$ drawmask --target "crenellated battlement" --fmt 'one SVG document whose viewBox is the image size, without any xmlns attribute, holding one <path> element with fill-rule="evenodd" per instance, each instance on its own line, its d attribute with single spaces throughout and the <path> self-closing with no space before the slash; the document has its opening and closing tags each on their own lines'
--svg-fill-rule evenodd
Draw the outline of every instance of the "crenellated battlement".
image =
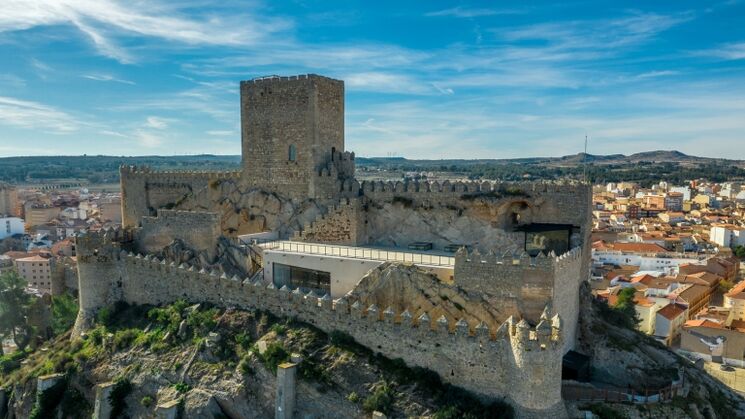
<svg viewBox="0 0 745 419">
<path fill-rule="evenodd" d="M 553 315 L 545 306 L 540 321 L 534 326 L 525 321 L 510 318 L 494 329 L 472 318 L 450 318 L 444 315 L 434 320 L 427 312 L 417 313 L 413 307 L 401 310 L 353 301 L 347 296 L 334 300 L 327 294 L 323 296 L 297 288 L 280 287 L 247 277 L 229 276 L 220 271 L 200 268 L 187 264 L 120 249 L 110 264 L 83 264 L 84 269 L 95 267 L 98 278 L 106 278 L 105 286 L 119 291 L 105 293 L 93 286 L 100 299 L 95 306 L 87 297 L 76 327 L 76 333 L 84 331 L 85 319 L 92 319 L 97 309 L 119 300 L 134 304 L 166 304 L 181 298 L 193 302 L 206 302 L 225 307 L 267 310 L 278 316 L 288 316 L 311 324 L 327 332 L 340 331 L 348 334 L 360 343 L 390 357 L 401 358 L 409 365 L 433 369 L 446 381 L 480 395 L 486 399 L 503 398 L 512 403 L 519 410 L 563 413 L 559 390 L 561 379 L 560 370 L 564 332 L 559 314 Z M 522 393 L 535 391 L 540 394 L 528 397 Z M 103 241 L 104 235 L 94 235 Z"/>
<path fill-rule="evenodd" d="M 443 316 L 433 320 L 426 311 L 414 319 L 411 314 L 414 310 L 407 308 L 397 312 L 391 307 L 382 309 L 375 304 L 364 305 L 359 301 L 350 302 L 349 297 L 345 296 L 334 300 L 327 294 L 320 296 L 311 291 L 305 294 L 300 288 L 293 289 L 285 285 L 278 289 L 273 283 L 267 284 L 261 281 L 252 282 L 250 277 L 229 276 L 217 270 L 198 269 L 186 263 L 178 263 L 146 254 L 135 253 L 122 250 L 120 256 L 126 266 L 149 269 L 154 276 L 163 278 L 165 287 L 170 288 L 167 282 L 175 280 L 172 276 L 184 276 L 218 292 L 224 286 L 232 292 L 239 290 L 240 294 L 232 295 L 231 299 L 247 303 L 248 307 L 274 310 L 280 313 L 292 312 L 312 318 L 336 318 L 342 322 L 358 322 L 366 327 L 372 326 L 382 328 L 391 327 L 403 334 L 416 333 L 438 345 L 451 344 L 453 338 L 461 339 L 461 343 L 479 345 L 489 342 L 494 345 L 500 341 L 509 342 L 527 350 L 545 350 L 559 344 L 562 339 L 561 321 L 558 314 L 549 319 L 550 311 L 547 306 L 537 326 L 533 327 L 524 319 L 517 321 L 510 317 L 496 329 L 491 329 L 483 322 L 476 322 L 466 319 L 454 319 Z M 209 299 L 209 295 L 191 297 Z M 326 331 L 328 326 L 315 323 Z M 317 317 L 324 310 L 328 316 Z"/>
<path fill-rule="evenodd" d="M 444 193 L 473 194 L 464 198 L 478 198 L 480 193 L 487 197 L 500 198 L 528 196 L 532 193 L 539 194 L 572 194 L 589 190 L 589 185 L 574 181 L 550 181 L 528 182 L 486 181 L 459 181 L 451 182 L 447 180 L 442 182 L 434 181 L 411 181 L 407 182 L 399 181 L 363 181 L 360 186 L 364 195 L 387 193 Z"/>
<path fill-rule="evenodd" d="M 523 252 L 515 253 L 510 251 L 500 254 L 491 251 L 485 254 L 481 254 L 477 249 L 470 251 L 465 247 L 461 247 L 455 254 L 455 260 L 456 266 L 466 264 L 479 265 L 504 266 L 519 266 L 523 269 L 541 270 L 548 271 L 563 269 L 566 266 L 580 261 L 582 252 L 582 247 L 576 247 L 558 256 L 552 251 L 548 254 L 541 252 L 535 257 L 530 256 L 527 252 Z"/>
<path fill-rule="evenodd" d="M 182 170 L 154 170 L 148 166 L 121 165 L 120 168 L 120 175 L 130 177 L 137 176 L 148 177 L 171 177 L 176 178 L 181 177 L 185 178 L 194 177 L 205 177 L 211 180 L 228 179 L 238 179 L 241 174 L 241 170 L 223 171 Z"/>
<path fill-rule="evenodd" d="M 303 80 L 323 80 L 337 82 L 341 81 L 327 77 L 315 74 L 310 73 L 308 74 L 297 75 L 289 76 L 282 76 L 274 75 L 258 77 L 245 81 L 241 81 L 242 84 L 265 84 L 278 83 L 290 81 Z"/>
</svg>

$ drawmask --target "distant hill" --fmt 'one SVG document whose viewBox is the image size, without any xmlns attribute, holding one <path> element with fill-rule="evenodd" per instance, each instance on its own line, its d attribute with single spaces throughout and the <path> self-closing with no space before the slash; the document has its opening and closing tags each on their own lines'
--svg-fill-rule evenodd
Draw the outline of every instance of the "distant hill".
<svg viewBox="0 0 745 419">
<path fill-rule="evenodd" d="M 408 159 L 400 157 L 357 157 L 357 164 L 363 166 L 368 165 L 372 166 L 411 163 L 423 166 L 434 166 L 454 164 L 459 165 L 502 164 L 539 164 L 555 166 L 573 166 L 585 163 L 614 165 L 621 164 L 628 164 L 641 162 L 662 163 L 686 163 L 701 164 L 714 163 L 734 165 L 740 167 L 745 167 L 745 160 L 736 160 L 691 156 L 675 150 L 657 150 L 626 155 L 621 154 L 599 155 L 580 153 L 558 157 L 533 157 L 506 159 L 454 159 L 428 160 Z"/>
<path fill-rule="evenodd" d="M 401 176 L 409 172 L 436 172 L 448 176 L 467 177 L 473 179 L 496 179 L 511 180 L 534 179 L 583 178 L 595 182 L 628 180 L 647 184 L 658 181 L 683 182 L 690 179 L 705 178 L 714 181 L 745 179 L 745 161 L 690 156 L 676 150 L 658 150 L 625 155 L 620 154 L 598 155 L 580 153 L 559 157 L 532 157 L 508 159 L 459 159 L 419 160 L 400 157 L 357 157 L 356 163 L 361 172 L 387 171 L 388 178 Z M 94 184 L 119 182 L 118 169 L 120 165 L 147 165 L 157 170 L 231 170 L 240 168 L 241 156 L 235 155 L 206 155 L 172 156 L 35 156 L 0 158 L 0 181 L 15 183 L 31 183 L 53 179 L 80 179 Z"/>
</svg>

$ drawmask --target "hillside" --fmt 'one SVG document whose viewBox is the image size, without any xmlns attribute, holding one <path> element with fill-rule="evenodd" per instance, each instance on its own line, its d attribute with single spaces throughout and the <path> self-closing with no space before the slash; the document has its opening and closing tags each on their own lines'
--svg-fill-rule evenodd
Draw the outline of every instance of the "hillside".
<svg viewBox="0 0 745 419">
<path fill-rule="evenodd" d="M 177 302 L 162 308 L 122 305 L 101 311 L 96 326 L 82 338 L 71 342 L 69 332 L 23 356 L 5 357 L 0 372 L 0 386 L 12 394 L 8 405 L 17 417 L 47 418 L 59 412 L 62 418 L 90 418 L 95 400 L 95 383 L 116 382 L 110 401 L 118 412 L 114 417 L 152 417 L 157 405 L 179 402 L 182 418 L 272 418 L 277 365 L 288 360 L 293 352 L 302 355 L 297 384 L 297 417 L 368 418 L 373 410 L 385 412 L 389 418 L 512 418 L 512 408 L 498 402 L 486 406 L 466 392 L 442 383 L 437 375 L 423 368 L 409 368 L 399 360 L 388 359 L 354 342 L 349 336 L 338 333 L 325 334 L 314 327 L 259 311 L 251 312 Z M 590 410 L 605 418 L 722 418 L 743 417 L 743 399 L 669 350 L 637 332 L 617 326 L 608 311 L 593 301 L 588 289 L 583 289 L 579 350 L 591 356 L 593 385 L 637 390 L 662 386 L 681 372 L 687 396 L 674 398 L 671 402 L 644 405 L 566 400 L 571 416 L 582 417 L 582 411 Z M 66 374 L 61 383 L 36 398 L 36 377 L 52 373 Z"/>
<path fill-rule="evenodd" d="M 166 307 L 124 306 L 104 311 L 97 326 L 82 339 L 70 342 L 68 333 L 27 356 L 22 364 L 4 365 L 0 378 L 0 387 L 12 389 L 14 395 L 9 404 L 17 417 L 27 418 L 44 409 L 42 418 L 51 417 L 54 411 L 62 412 L 64 418 L 90 417 L 94 403 L 94 383 L 117 381 L 124 390 L 117 395 L 122 417 L 152 417 L 156 405 L 181 400 L 184 418 L 273 418 L 276 366 L 288 360 L 293 352 L 303 356 L 298 375 L 297 398 L 298 417 L 351 418 L 367 418 L 373 410 L 385 412 L 391 417 L 480 418 L 508 418 L 512 416 L 512 408 L 498 403 L 486 406 L 462 390 L 443 384 L 437 375 L 421 368 L 408 368 L 402 362 L 385 358 L 357 344 L 348 336 L 337 333 L 328 335 L 308 325 L 274 317 L 267 313 L 217 309 L 203 305 L 192 306 L 179 302 Z M 65 373 L 66 377 L 62 391 L 35 400 L 36 377 L 51 373 Z"/>
</svg>

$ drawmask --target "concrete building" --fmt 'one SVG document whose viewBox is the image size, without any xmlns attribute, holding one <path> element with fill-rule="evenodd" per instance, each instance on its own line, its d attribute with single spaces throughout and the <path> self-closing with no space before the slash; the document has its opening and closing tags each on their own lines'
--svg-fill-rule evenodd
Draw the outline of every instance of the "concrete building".
<svg viewBox="0 0 745 419">
<path fill-rule="evenodd" d="M 25 225 L 24 221 L 20 218 L 14 217 L 4 217 L 0 216 L 0 240 L 10 237 L 17 234 L 21 235 L 25 233 Z"/>
<path fill-rule="evenodd" d="M 681 329 L 681 337 L 680 352 L 691 354 L 709 361 L 734 365 L 745 368 L 745 333 L 740 329 L 729 328 L 719 322 L 708 319 L 688 320 Z"/>
<path fill-rule="evenodd" d="M 58 217 L 60 213 L 60 208 L 42 204 L 27 203 L 24 208 L 24 214 L 27 226 L 32 227 L 44 224 Z"/>
<path fill-rule="evenodd" d="M 734 319 L 745 321 L 745 281 L 742 281 L 737 284 L 729 291 L 724 295 L 723 306 L 730 309 Z"/>
<path fill-rule="evenodd" d="M 728 247 L 733 248 L 737 246 L 745 246 L 745 227 L 738 226 L 730 224 L 713 224 L 710 230 L 710 241 L 721 247 Z"/>
<path fill-rule="evenodd" d="M 122 219 L 121 200 L 108 200 L 103 202 L 99 202 L 98 206 L 99 212 L 99 216 L 100 220 L 105 221 L 110 221 L 114 223 L 122 223 Z"/>
<path fill-rule="evenodd" d="M 671 303 L 659 310 L 656 314 L 653 337 L 668 346 L 672 344 L 673 340 L 678 336 L 680 330 L 687 319 L 687 307 L 677 304 L 673 304 Z"/>
<path fill-rule="evenodd" d="M 37 289 L 41 292 L 51 293 L 52 289 L 52 279 L 53 259 L 38 255 L 15 259 L 16 270 L 26 281 L 29 287 Z"/>
<path fill-rule="evenodd" d="M 17 217 L 20 216 L 20 209 L 18 203 L 18 197 L 16 188 L 6 183 L 0 182 L 0 217 L 5 216 Z"/>
<path fill-rule="evenodd" d="M 434 274 L 443 282 L 452 283 L 455 259 L 452 255 L 441 252 L 406 252 L 396 249 L 365 247 L 342 246 L 286 241 L 277 241 L 261 245 L 264 250 L 264 278 L 273 282 L 278 289 L 286 285 L 291 288 L 302 287 L 327 292 L 334 298 L 338 298 L 350 292 L 363 276 L 371 270 L 388 261 L 408 263 L 412 263 Z"/>
<path fill-rule="evenodd" d="M 683 193 L 677 192 L 668 192 L 665 197 L 664 204 L 665 208 L 669 211 L 682 211 L 683 203 L 685 199 Z"/>
</svg>

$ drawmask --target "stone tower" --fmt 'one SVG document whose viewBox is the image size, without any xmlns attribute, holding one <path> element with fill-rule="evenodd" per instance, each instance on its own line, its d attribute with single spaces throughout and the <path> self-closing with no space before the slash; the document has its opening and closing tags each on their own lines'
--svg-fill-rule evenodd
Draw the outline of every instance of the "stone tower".
<svg viewBox="0 0 745 419">
<path fill-rule="evenodd" d="M 332 154 L 344 151 L 344 86 L 342 81 L 315 75 L 302 75 L 289 77 L 268 77 L 241 82 L 241 116 L 243 181 L 247 186 L 260 188 L 294 198 L 304 199 L 315 196 L 313 184 L 317 179 L 321 171 L 332 159 Z"/>
</svg>

